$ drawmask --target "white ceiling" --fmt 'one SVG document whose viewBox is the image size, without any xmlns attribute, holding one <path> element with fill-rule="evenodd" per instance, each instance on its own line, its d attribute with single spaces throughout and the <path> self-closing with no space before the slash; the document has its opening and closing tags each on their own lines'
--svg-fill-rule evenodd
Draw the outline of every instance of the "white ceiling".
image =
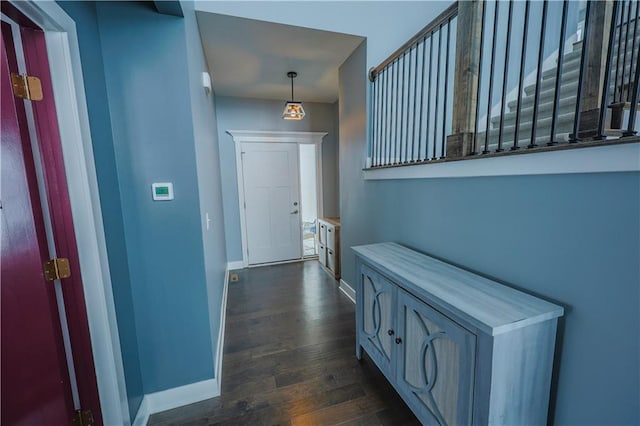
<svg viewBox="0 0 640 426">
<path fill-rule="evenodd" d="M 313 102 L 335 102 L 338 98 L 338 68 L 364 39 L 356 36 L 223 15 L 198 11 L 197 16 L 200 33 L 207 61 L 216 95 L 265 99 L 289 100 L 291 96 L 291 83 L 287 75 L 287 71 L 296 71 L 299 75 L 294 81 L 295 98 L 300 101 Z"/>
</svg>

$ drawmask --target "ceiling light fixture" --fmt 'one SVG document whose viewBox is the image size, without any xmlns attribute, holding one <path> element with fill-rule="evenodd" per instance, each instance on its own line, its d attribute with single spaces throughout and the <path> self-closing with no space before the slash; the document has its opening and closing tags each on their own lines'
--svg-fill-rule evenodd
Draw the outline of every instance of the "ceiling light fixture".
<svg viewBox="0 0 640 426">
<path fill-rule="evenodd" d="M 291 80 L 291 101 L 286 102 L 284 110 L 282 116 L 283 119 L 288 120 L 301 120 L 304 118 L 305 114 L 302 103 L 294 100 L 293 79 L 297 77 L 297 72 L 291 71 L 286 74 Z"/>
</svg>

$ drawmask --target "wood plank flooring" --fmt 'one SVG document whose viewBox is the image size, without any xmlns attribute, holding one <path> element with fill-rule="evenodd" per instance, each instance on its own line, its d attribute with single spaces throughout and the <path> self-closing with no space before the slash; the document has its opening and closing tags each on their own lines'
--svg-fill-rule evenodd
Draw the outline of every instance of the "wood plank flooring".
<svg viewBox="0 0 640 426">
<path fill-rule="evenodd" d="M 152 415 L 148 425 L 220 425 L 227 424 L 260 425 L 409 425 L 420 424 L 370 359 L 366 357 L 359 363 L 355 357 L 355 320 L 354 305 L 338 288 L 337 282 L 322 270 L 316 260 L 298 263 L 239 270 L 239 282 L 229 283 L 226 321 L 221 396 L 208 400 Z"/>
</svg>

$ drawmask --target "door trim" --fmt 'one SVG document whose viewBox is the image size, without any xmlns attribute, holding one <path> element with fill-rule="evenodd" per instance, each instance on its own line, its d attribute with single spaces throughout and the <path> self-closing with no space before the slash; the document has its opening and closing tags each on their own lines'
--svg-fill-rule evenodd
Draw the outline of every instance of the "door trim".
<svg viewBox="0 0 640 426">
<path fill-rule="evenodd" d="M 247 251 L 248 245 L 247 239 L 246 218 L 243 213 L 244 209 L 245 196 L 244 191 L 244 177 L 242 168 L 241 147 L 241 143 L 282 143 L 315 144 L 316 148 L 317 192 L 317 199 L 318 213 L 319 217 L 323 217 L 322 164 L 322 146 L 323 138 L 329 133 L 323 132 L 302 132 L 268 131 L 232 130 L 228 130 L 225 132 L 232 136 L 235 147 L 236 170 L 238 195 L 238 204 L 241 228 L 242 256 L 243 254 L 242 264 L 244 268 L 248 267 L 248 255 Z"/>
<path fill-rule="evenodd" d="M 95 167 L 78 41 L 75 23 L 57 3 L 28 0 L 11 2 L 14 7 L 30 19 L 44 31 L 58 121 L 65 170 L 84 292 L 93 356 L 103 420 L 104 424 L 131 424 L 130 420 L 120 345 L 113 298 Z"/>
</svg>

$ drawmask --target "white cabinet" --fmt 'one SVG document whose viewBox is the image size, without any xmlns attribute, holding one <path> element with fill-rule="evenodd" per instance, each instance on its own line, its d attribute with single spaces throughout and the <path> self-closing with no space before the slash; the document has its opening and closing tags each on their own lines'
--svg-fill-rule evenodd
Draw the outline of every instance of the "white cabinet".
<svg viewBox="0 0 640 426">
<path fill-rule="evenodd" d="M 340 279 L 340 223 L 339 218 L 324 218 L 318 219 L 319 247 L 319 261 L 328 273 L 330 274 L 336 279 Z"/>
<path fill-rule="evenodd" d="M 356 286 L 356 356 L 360 359 L 364 349 L 423 424 L 452 425 L 463 424 L 486 425 L 546 424 L 558 317 L 563 315 L 563 308 L 393 243 L 384 243 L 355 247 L 358 276 Z"/>
</svg>

